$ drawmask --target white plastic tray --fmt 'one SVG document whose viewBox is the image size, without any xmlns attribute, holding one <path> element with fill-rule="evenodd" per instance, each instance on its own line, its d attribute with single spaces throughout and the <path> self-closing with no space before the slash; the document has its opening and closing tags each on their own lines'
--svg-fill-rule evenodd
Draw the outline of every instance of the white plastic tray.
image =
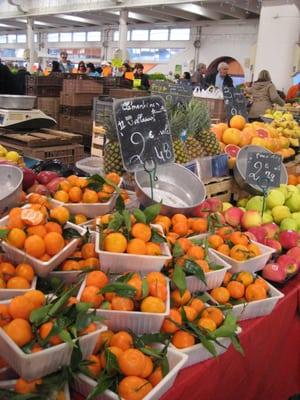
<svg viewBox="0 0 300 400">
<path fill-rule="evenodd" d="M 73 239 L 59 253 L 54 256 L 48 261 L 44 262 L 25 253 L 24 251 L 12 246 L 8 243 L 4 241 L 1 241 L 1 246 L 3 250 L 15 263 L 28 262 L 34 269 L 36 274 L 40 277 L 47 277 L 49 273 L 59 265 L 76 250 L 77 246 L 81 239 Z M 83 236 L 86 231 L 86 229 L 74 224 L 67 222 L 65 226 L 68 228 L 72 228 L 76 230 Z M 0 220 L 0 226 L 4 226 L 7 225 L 8 215 Z"/>
<path fill-rule="evenodd" d="M 31 282 L 31 287 L 28 289 L 10 289 L 4 288 L 6 289 L 0 289 L 0 301 L 2 300 L 11 299 L 17 296 L 23 295 L 27 292 L 36 288 L 37 279 L 36 275 Z"/>
<path fill-rule="evenodd" d="M 118 273 L 129 272 L 141 272 L 145 273 L 154 271 L 156 272 L 161 270 L 166 262 L 172 259 L 170 249 L 167 243 L 160 244 L 161 250 L 162 255 L 158 256 L 140 255 L 131 254 L 123 253 L 116 253 L 100 250 L 100 233 L 96 231 L 96 240 L 95 247 L 96 251 L 99 255 L 100 264 L 103 271 L 109 271 Z M 161 227 L 158 225 L 151 225 L 161 232 Z"/>
<path fill-rule="evenodd" d="M 67 208 L 70 212 L 70 213 L 75 215 L 78 214 L 82 214 L 89 218 L 94 218 L 108 213 L 113 210 L 117 198 L 117 194 L 118 193 L 114 192 L 111 197 L 109 201 L 104 203 L 66 203 L 53 199 L 50 200 L 50 203 L 55 207 L 63 206 Z M 122 182 L 122 178 L 118 185 L 120 187 Z"/>
<path fill-rule="evenodd" d="M 170 311 L 170 297 L 169 282 L 166 277 L 167 293 L 167 298 L 165 303 L 166 309 L 164 313 L 147 313 L 139 311 L 126 311 L 110 310 L 96 309 L 96 314 L 101 316 L 105 318 L 104 322 L 108 327 L 110 329 L 114 331 L 125 330 L 130 330 L 137 334 L 151 333 L 155 333 L 159 332 L 165 318 L 169 315 Z M 86 279 L 81 286 L 76 299 L 80 300 L 81 295 L 86 285 Z M 91 312 L 94 309 L 90 309 Z"/>
<path fill-rule="evenodd" d="M 181 353 L 187 355 L 188 359 L 184 366 L 184 368 L 188 367 L 214 357 L 201 343 L 195 345 L 184 349 L 178 349 L 171 343 L 170 345 L 172 349 L 175 349 Z M 230 338 L 218 338 L 218 342 L 222 344 L 221 347 L 215 343 L 214 344 L 217 352 L 217 356 L 221 355 L 227 350 L 231 343 Z M 241 328 L 238 328 L 238 334 L 241 332 Z"/>
<path fill-rule="evenodd" d="M 237 261 L 228 256 L 221 253 L 216 250 L 212 249 L 212 251 L 229 264 L 231 268 L 230 272 L 235 273 L 242 271 L 247 271 L 253 273 L 263 269 L 266 264 L 271 256 L 275 251 L 275 249 L 269 247 L 255 241 L 251 241 L 259 247 L 261 251 L 261 255 L 257 256 L 245 261 Z"/>
<path fill-rule="evenodd" d="M 72 353 L 72 347 L 65 343 L 60 344 L 32 354 L 25 354 L 5 332 L 1 327 L 0 329 L 0 341 L 1 355 L 18 374 L 26 380 L 31 380 L 40 378 L 56 371 L 64 365 L 69 365 Z M 93 351 L 100 333 L 107 330 L 107 327 L 101 324 L 98 324 L 98 329 L 91 333 L 80 337 L 78 341 L 81 348 L 84 359 L 88 357 Z"/>
<path fill-rule="evenodd" d="M 218 265 L 224 266 L 224 268 L 219 270 L 207 272 L 205 274 L 207 285 L 206 285 L 199 279 L 195 276 L 186 276 L 187 289 L 192 293 L 198 291 L 205 291 L 221 286 L 226 272 L 232 267 L 225 261 L 216 254 L 212 252 L 212 249 L 208 249 L 208 257 L 210 261 Z"/>
<path fill-rule="evenodd" d="M 173 385 L 179 372 L 184 366 L 186 362 L 188 357 L 183 353 L 173 349 L 169 347 L 167 355 L 169 363 L 170 369 L 169 373 L 163 378 L 161 382 L 157 385 L 145 396 L 143 400 L 159 400 Z M 86 398 L 93 389 L 97 384 L 97 382 L 81 373 L 76 376 L 75 381 L 75 390 L 81 394 Z M 95 400 L 119 400 L 120 398 L 117 394 L 107 389 L 104 393 L 96 397 Z"/>
<path fill-rule="evenodd" d="M 8 380 L 0 382 L 0 388 L 3 389 L 10 390 L 14 390 L 17 381 L 16 379 L 14 380 Z M 69 388 L 68 384 L 66 384 L 64 388 L 64 400 L 71 400 Z"/>
</svg>

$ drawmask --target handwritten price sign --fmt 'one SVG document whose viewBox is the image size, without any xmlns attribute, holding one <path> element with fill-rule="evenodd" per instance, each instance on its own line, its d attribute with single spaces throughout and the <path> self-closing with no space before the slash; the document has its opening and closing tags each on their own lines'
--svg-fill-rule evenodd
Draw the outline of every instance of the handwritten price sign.
<svg viewBox="0 0 300 400">
<path fill-rule="evenodd" d="M 252 184 L 256 185 L 264 189 L 271 187 L 277 187 L 280 185 L 281 169 L 282 161 L 280 156 L 275 154 L 270 153 L 250 152 L 249 151 L 247 159 L 246 182 Z"/>
<path fill-rule="evenodd" d="M 125 169 L 129 171 L 142 170 L 147 162 L 153 162 L 159 165 L 173 162 L 174 160 L 172 141 L 167 113 L 164 101 L 160 96 L 149 96 L 140 98 L 126 99 L 115 102 L 114 107 L 114 113 L 123 162 Z"/>
</svg>

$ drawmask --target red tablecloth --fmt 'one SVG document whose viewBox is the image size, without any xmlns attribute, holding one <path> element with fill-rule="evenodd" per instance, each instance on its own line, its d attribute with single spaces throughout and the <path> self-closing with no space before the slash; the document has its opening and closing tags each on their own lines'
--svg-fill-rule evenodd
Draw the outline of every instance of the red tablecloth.
<svg viewBox="0 0 300 400">
<path fill-rule="evenodd" d="M 300 392 L 300 275 L 295 279 L 289 282 L 281 291 L 286 295 L 276 306 L 272 313 L 268 316 L 241 322 L 242 332 L 240 337 L 245 353 L 244 357 L 231 348 L 218 358 L 209 360 L 185 369 L 180 372 L 174 385 L 160 400 L 287 400 L 291 396 Z M 83 399 L 74 395 L 73 399 Z"/>
</svg>

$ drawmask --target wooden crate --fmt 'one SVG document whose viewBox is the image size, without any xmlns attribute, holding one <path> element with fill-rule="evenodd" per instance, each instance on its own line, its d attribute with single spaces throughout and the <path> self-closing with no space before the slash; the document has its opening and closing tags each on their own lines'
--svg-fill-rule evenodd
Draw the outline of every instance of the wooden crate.
<svg viewBox="0 0 300 400">
<path fill-rule="evenodd" d="M 135 90 L 123 88 L 114 88 L 109 90 L 109 95 L 113 98 L 119 98 L 117 99 L 123 98 L 127 98 L 142 97 L 147 96 L 149 95 L 147 91 L 139 90 Z"/>
<path fill-rule="evenodd" d="M 81 106 L 77 107 L 65 106 L 61 105 L 59 108 L 59 112 L 62 114 L 79 117 L 77 116 L 91 116 L 92 114 L 92 106 Z"/>
<path fill-rule="evenodd" d="M 63 78 L 61 74 L 56 75 L 46 76 L 40 76 L 34 75 L 26 76 L 26 94 L 41 97 L 58 97 L 60 94 L 61 89 L 62 91 Z"/>
<path fill-rule="evenodd" d="M 91 155 L 101 157 L 103 157 L 104 153 L 105 138 L 105 134 L 101 130 L 100 133 L 97 129 L 93 129 L 92 139 L 91 148 Z"/>
<path fill-rule="evenodd" d="M 63 106 L 77 107 L 84 106 L 88 106 L 92 107 L 93 103 L 93 99 L 95 96 L 95 94 L 83 94 L 67 93 L 61 92 L 60 95 L 60 105 Z"/>
<path fill-rule="evenodd" d="M 68 115 L 62 114 L 60 114 L 59 121 L 59 123 L 60 129 L 80 134 L 88 135 L 92 136 L 92 127 L 93 125 L 91 117 L 87 116 L 82 116 L 76 117 Z"/>
<path fill-rule="evenodd" d="M 58 97 L 38 97 L 37 100 L 37 108 L 44 112 L 47 116 L 48 115 L 53 118 L 58 122 L 59 116 L 60 98 Z"/>
<path fill-rule="evenodd" d="M 73 93 L 80 94 L 84 93 L 85 94 L 90 94 L 92 93 L 96 95 L 99 95 L 103 93 L 103 86 L 101 82 L 92 78 L 88 79 L 83 79 L 80 77 L 76 78 L 78 79 L 64 79 L 63 82 L 63 92 L 72 94 Z"/>
<path fill-rule="evenodd" d="M 224 104 L 224 100 L 222 99 L 215 99 L 207 98 L 196 97 L 192 98 L 195 99 L 204 103 L 205 103 L 208 109 L 210 116 L 212 119 L 216 119 L 222 121 L 226 121 L 226 114 Z"/>
<path fill-rule="evenodd" d="M 231 200 L 232 194 L 232 186 L 233 178 L 231 177 L 227 177 L 223 178 L 214 178 L 209 181 L 204 183 L 205 184 L 206 194 L 207 198 L 217 198 L 221 200 L 221 201 L 228 202 Z"/>
</svg>

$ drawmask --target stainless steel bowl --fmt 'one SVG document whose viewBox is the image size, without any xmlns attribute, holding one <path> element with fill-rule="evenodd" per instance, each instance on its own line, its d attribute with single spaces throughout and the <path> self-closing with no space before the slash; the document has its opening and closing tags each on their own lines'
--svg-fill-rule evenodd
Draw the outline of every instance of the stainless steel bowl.
<svg viewBox="0 0 300 400">
<path fill-rule="evenodd" d="M 0 95 L 0 108 L 9 109 L 14 109 L 29 110 L 34 108 L 35 101 L 36 97 L 35 96 L 15 95 Z"/>
<path fill-rule="evenodd" d="M 17 167 L 9 165 L 0 165 L 0 215 L 2 215 L 8 211 L 9 209 L 14 207 L 19 204 L 20 204 L 21 200 L 22 187 L 23 173 L 21 169 Z"/>
<path fill-rule="evenodd" d="M 247 154 L 250 152 L 273 153 L 272 152 L 262 147 L 253 145 L 247 145 L 240 149 L 237 155 L 236 164 L 233 171 L 234 173 L 234 177 L 239 186 L 246 191 L 252 194 L 261 194 L 263 191 L 259 186 L 246 183 L 245 179 L 247 167 Z M 282 162 L 281 168 L 281 172 L 280 183 L 287 184 L 288 180 L 288 176 L 286 168 Z"/>
<path fill-rule="evenodd" d="M 151 188 L 149 178 L 149 174 L 144 171 L 139 171 L 135 172 L 136 195 L 139 201 L 143 206 L 158 203 L 162 200 L 162 206 L 161 213 L 165 215 L 172 215 L 176 213 L 182 213 L 190 216 L 196 208 L 204 201 L 206 195 L 204 183 L 193 173 L 184 167 L 178 164 L 165 164 L 167 165 L 158 166 L 156 173 L 158 180 L 153 182 L 154 200 L 151 197 Z"/>
</svg>

